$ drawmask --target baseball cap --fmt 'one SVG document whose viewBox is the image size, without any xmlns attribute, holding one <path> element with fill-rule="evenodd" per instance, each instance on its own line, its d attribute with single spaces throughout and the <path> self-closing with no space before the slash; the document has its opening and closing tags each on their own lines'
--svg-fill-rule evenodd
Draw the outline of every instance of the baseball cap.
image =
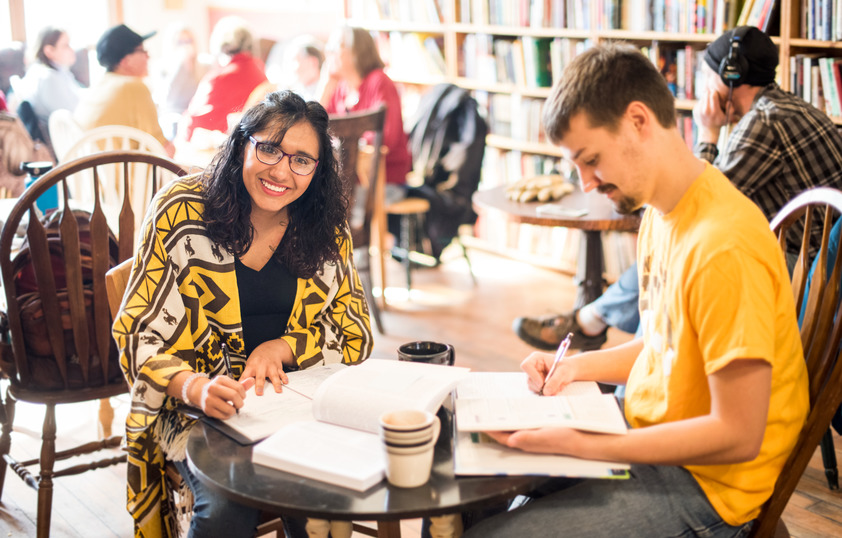
<svg viewBox="0 0 842 538">
<path fill-rule="evenodd" d="M 740 55 L 746 60 L 748 67 L 742 83 L 754 86 L 764 86 L 775 81 L 775 74 L 779 59 L 778 50 L 768 35 L 755 27 L 738 27 L 724 33 L 707 47 L 703 59 L 714 72 L 719 72 L 720 63 L 729 53 L 731 45 L 731 40 L 735 33 L 742 35 L 740 42 Z"/>
<path fill-rule="evenodd" d="M 123 24 L 121 24 L 108 29 L 99 39 L 96 46 L 98 62 L 109 71 L 116 67 L 123 58 L 134 51 L 143 41 L 155 35 L 154 31 L 146 35 L 142 36 L 138 34 Z"/>
</svg>

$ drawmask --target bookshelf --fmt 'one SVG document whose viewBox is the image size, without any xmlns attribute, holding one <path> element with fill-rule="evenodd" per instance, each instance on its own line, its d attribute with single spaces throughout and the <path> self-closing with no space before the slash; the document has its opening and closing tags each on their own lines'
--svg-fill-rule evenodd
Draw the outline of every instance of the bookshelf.
<svg viewBox="0 0 842 538">
<path fill-rule="evenodd" d="M 527 175 L 570 170 L 562 161 L 559 149 L 545 142 L 540 123 L 540 108 L 563 67 L 580 51 L 596 43 L 622 40 L 638 46 L 663 72 L 675 93 L 680 129 L 691 148 L 695 139 L 691 112 L 695 102 L 697 73 L 705 46 L 725 30 L 739 24 L 767 21 L 767 30 L 780 51 L 779 84 L 827 111 L 838 125 L 842 122 L 842 77 L 838 77 L 834 88 L 833 68 L 842 75 L 842 0 L 831 0 L 516 0 L 344 0 L 346 22 L 368 29 L 378 36 L 390 76 L 404 88 L 405 95 L 416 95 L 435 84 L 446 81 L 471 90 L 486 115 L 489 125 L 481 188 L 507 184 Z M 565 242 L 578 241 L 575 233 L 554 234 L 480 220 L 474 233 L 491 248 L 503 252 L 522 251 L 531 261 L 565 269 L 571 260 L 552 261 L 576 251 L 564 245 L 550 244 L 564 236 Z M 629 234 L 617 234 L 606 242 L 606 272 L 621 270 L 634 259 L 609 260 L 616 254 L 630 249 L 611 245 Z M 413 97 L 404 101 L 410 119 Z M 829 101 L 836 95 L 836 109 Z M 425 53 L 440 59 L 424 59 Z M 422 66 L 440 64 L 436 69 Z"/>
</svg>

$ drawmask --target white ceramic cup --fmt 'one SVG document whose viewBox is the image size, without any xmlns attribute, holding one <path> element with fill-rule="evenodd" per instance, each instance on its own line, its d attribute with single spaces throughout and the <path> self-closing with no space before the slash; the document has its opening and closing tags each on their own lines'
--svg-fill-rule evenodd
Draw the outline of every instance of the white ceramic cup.
<svg viewBox="0 0 842 538">
<path fill-rule="evenodd" d="M 388 482 L 395 487 L 410 488 L 421 486 L 428 482 L 431 474 L 434 453 L 435 441 L 431 441 L 418 447 L 392 447 L 384 446 L 387 460 L 386 475 Z"/>
<path fill-rule="evenodd" d="M 392 446 L 419 445 L 431 441 L 435 443 L 440 433 L 441 424 L 439 418 L 431 413 L 419 410 L 401 410 L 382 414 L 380 421 L 380 435 L 384 442 Z"/>
<path fill-rule="evenodd" d="M 384 413 L 380 419 L 380 431 L 387 460 L 386 474 L 388 482 L 394 486 L 408 488 L 421 486 L 428 481 L 431 473 L 435 445 L 439 435 L 441 426 L 439 418 L 431 413 L 419 410 L 400 410 Z"/>
</svg>

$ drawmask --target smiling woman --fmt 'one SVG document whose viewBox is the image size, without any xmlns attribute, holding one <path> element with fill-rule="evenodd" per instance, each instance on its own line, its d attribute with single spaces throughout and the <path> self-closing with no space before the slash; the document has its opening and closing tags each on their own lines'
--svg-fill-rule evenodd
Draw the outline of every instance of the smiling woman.
<svg viewBox="0 0 842 538">
<path fill-rule="evenodd" d="M 255 386 L 249 397 L 262 395 L 267 379 L 277 392 L 287 380 L 285 371 L 328 363 L 355 363 L 366 359 L 373 348 L 368 309 L 352 257 L 352 247 L 345 220 L 348 202 L 328 133 L 328 116 L 322 106 L 288 91 L 273 93 L 245 114 L 212 164 L 204 173 L 173 182 L 160 192 L 145 221 L 149 224 L 137 253 L 131 281 L 143 284 L 130 287 L 114 330 L 134 399 L 127 423 L 129 457 L 129 508 L 144 536 L 153 536 L 172 524 L 163 506 L 165 492 L 158 488 L 164 460 L 173 461 L 193 491 L 196 500 L 191 526 L 192 535 L 252 536 L 257 522 L 257 510 L 232 503 L 201 486 L 194 478 L 184 459 L 184 445 L 193 421 L 175 410 L 177 404 L 191 405 L 216 418 L 228 418 L 242 405 L 248 388 Z M 284 517 L 287 537 L 306 536 L 302 521 Z M 229 366 L 225 366 L 223 344 L 231 350 Z"/>
</svg>

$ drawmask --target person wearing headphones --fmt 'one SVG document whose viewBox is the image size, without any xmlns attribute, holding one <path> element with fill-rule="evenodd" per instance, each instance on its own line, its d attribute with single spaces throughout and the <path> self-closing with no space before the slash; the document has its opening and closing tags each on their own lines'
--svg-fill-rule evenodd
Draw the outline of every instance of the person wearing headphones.
<svg viewBox="0 0 842 538">
<path fill-rule="evenodd" d="M 710 44 L 706 50 L 702 67 L 705 86 L 693 112 L 699 132 L 694 154 L 718 167 L 739 190 L 760 207 L 769 221 L 790 200 L 803 191 L 819 186 L 842 187 L 842 135 L 827 115 L 798 97 L 780 88 L 774 81 L 779 58 L 777 48 L 769 37 L 756 27 L 742 26 L 726 32 Z M 599 299 L 575 311 L 541 318 L 520 317 L 513 322 L 513 329 L 522 340 L 539 349 L 554 350 L 569 331 L 574 334 L 572 347 L 584 350 L 599 349 L 605 342 L 608 325 L 634 334 L 639 325 L 639 296 L 637 268 L 633 264 Z M 821 235 L 822 219 L 813 222 L 811 255 L 815 255 Z M 721 152 L 717 145 L 721 128 L 729 124 L 735 124 Z M 788 266 L 792 266 L 797 256 L 796 252 L 787 254 Z"/>
</svg>

